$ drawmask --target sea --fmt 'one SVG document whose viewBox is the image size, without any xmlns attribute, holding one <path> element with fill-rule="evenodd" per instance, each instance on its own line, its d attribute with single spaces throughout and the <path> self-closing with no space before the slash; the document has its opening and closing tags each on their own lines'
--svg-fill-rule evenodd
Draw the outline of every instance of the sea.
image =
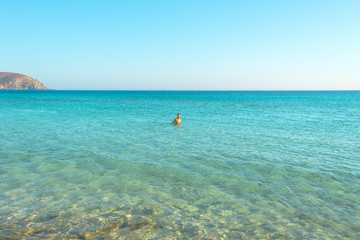
<svg viewBox="0 0 360 240">
<path fill-rule="evenodd" d="M 360 91 L 0 91 L 0 239 L 264 239 L 360 239 Z M 171 124 L 179 112 L 182 116 L 182 126 L 176 126 Z"/>
</svg>

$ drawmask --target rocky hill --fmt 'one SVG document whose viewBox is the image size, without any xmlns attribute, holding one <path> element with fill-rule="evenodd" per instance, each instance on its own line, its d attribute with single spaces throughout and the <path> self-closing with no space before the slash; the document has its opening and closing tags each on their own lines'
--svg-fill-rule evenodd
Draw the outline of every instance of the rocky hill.
<svg viewBox="0 0 360 240">
<path fill-rule="evenodd" d="M 22 74 L 5 72 L 0 72 L 0 90 L 50 90 L 37 80 L 30 77 Z"/>
</svg>

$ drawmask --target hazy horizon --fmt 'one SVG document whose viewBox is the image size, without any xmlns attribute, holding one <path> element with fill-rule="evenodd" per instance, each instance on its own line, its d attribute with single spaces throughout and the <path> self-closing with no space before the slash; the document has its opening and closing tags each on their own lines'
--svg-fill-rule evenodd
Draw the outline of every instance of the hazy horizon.
<svg viewBox="0 0 360 240">
<path fill-rule="evenodd" d="M 0 15 L 1 45 L 0 72 L 12 72 L 24 74 L 37 79 L 48 87 L 57 90 L 181 90 L 268 91 L 360 90 L 360 32 L 358 26 L 360 26 L 360 2 L 356 1 L 270 1 L 195 1 L 159 1 L 155 2 L 137 1 L 72 1 L 50 2 L 42 0 L 6 0 L 1 2 L 2 14 Z"/>
</svg>

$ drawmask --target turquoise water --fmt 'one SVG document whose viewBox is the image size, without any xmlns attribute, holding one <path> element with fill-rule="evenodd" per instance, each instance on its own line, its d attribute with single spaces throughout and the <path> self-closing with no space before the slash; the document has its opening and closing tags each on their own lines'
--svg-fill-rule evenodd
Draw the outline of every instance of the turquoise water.
<svg viewBox="0 0 360 240">
<path fill-rule="evenodd" d="M 37 239 L 41 238 L 62 239 L 360 239 L 360 92 L 137 92 L 105 91 L 0 91 L 0 239 Z M 180 111 L 184 123 L 179 127 L 169 124 Z"/>
</svg>

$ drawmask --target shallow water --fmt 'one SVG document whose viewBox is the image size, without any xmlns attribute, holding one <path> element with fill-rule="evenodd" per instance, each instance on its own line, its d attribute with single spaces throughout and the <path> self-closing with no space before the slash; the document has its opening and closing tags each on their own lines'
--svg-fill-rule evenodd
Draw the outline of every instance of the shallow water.
<svg viewBox="0 0 360 240">
<path fill-rule="evenodd" d="M 37 239 L 41 238 L 62 239 L 283 239 L 360 239 L 360 92 L 136 92 L 106 91 L 0 91 L 0 238 L 17 239 Z M 182 113 L 183 123 L 181 127 L 169 125 L 178 112 Z"/>
</svg>

